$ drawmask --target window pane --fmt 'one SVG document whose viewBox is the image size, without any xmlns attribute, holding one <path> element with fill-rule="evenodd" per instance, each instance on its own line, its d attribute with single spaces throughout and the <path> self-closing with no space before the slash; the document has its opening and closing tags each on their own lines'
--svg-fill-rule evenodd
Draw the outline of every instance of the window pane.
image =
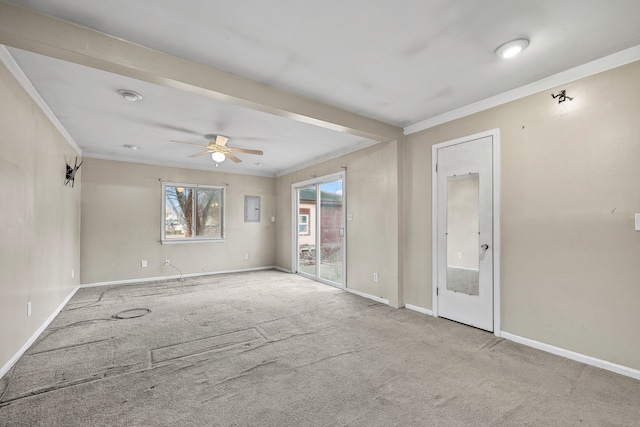
<svg viewBox="0 0 640 427">
<path fill-rule="evenodd" d="M 316 203 L 317 193 L 315 185 L 298 189 L 298 203 L 299 207 L 298 218 L 298 225 L 299 233 L 298 240 L 299 262 L 298 268 L 300 272 L 315 275 L 316 265 L 315 227 Z"/>
<path fill-rule="evenodd" d="M 196 202 L 196 237 L 222 238 L 222 189 L 200 188 L 196 190 L 197 195 Z"/>
<path fill-rule="evenodd" d="M 165 239 L 178 239 L 191 237 L 192 209 L 192 202 L 193 194 L 191 189 L 177 186 L 166 186 L 165 201 Z"/>
<path fill-rule="evenodd" d="M 308 229 L 309 223 L 309 215 L 305 214 L 301 214 L 300 216 L 299 214 L 299 234 L 306 235 L 310 234 L 309 233 L 309 227 Z"/>
<path fill-rule="evenodd" d="M 319 244 L 321 249 L 319 253 L 320 257 L 319 261 L 320 265 L 319 274 L 321 278 L 335 283 L 342 284 L 343 259 L 343 237 L 344 233 L 343 214 L 343 195 L 342 180 L 320 183 L 320 223 Z"/>
<path fill-rule="evenodd" d="M 164 240 L 219 239 L 224 239 L 224 188 L 184 184 L 164 184 Z"/>
</svg>

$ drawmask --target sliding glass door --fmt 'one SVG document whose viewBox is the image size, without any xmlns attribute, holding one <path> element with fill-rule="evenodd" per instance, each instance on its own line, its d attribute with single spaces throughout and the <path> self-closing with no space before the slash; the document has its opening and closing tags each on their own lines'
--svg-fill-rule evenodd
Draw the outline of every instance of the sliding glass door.
<svg viewBox="0 0 640 427">
<path fill-rule="evenodd" d="M 343 184 L 345 175 L 341 173 L 308 181 L 302 183 L 294 184 L 293 192 L 295 211 L 295 233 L 296 271 L 300 274 L 335 285 L 344 286 L 345 266 L 345 232 L 344 228 L 345 210 Z"/>
</svg>

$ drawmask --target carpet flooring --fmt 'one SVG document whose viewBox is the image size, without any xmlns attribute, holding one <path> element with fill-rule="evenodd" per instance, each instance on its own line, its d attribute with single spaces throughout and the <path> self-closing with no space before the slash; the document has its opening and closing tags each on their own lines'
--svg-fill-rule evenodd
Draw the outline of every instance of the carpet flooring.
<svg viewBox="0 0 640 427">
<path fill-rule="evenodd" d="M 640 424 L 640 381 L 595 368 L 498 338 L 491 334 L 446 320 L 387 306 L 298 276 L 275 271 L 261 271 L 138 284 L 81 289 L 0 383 L 0 426 L 484 426 L 630 426 Z"/>
</svg>

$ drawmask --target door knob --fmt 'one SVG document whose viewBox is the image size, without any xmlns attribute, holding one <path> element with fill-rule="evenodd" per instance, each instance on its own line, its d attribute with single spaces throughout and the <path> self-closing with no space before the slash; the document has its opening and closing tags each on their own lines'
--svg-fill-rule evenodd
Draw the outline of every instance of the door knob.
<svg viewBox="0 0 640 427">
<path fill-rule="evenodd" d="M 488 250 L 489 246 L 488 244 L 483 244 L 481 247 L 482 250 L 484 251 Z"/>
</svg>

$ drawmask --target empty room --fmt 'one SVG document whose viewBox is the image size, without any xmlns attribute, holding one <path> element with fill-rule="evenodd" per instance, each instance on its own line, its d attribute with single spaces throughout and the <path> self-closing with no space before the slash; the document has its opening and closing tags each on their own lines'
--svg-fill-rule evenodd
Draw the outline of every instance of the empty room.
<svg viewBox="0 0 640 427">
<path fill-rule="evenodd" d="M 0 0 L 0 230 L 0 426 L 298 426 L 637 425 L 640 413 L 640 4 L 623 0 L 497 1 L 445 0 L 277 2 Z"/>
</svg>

